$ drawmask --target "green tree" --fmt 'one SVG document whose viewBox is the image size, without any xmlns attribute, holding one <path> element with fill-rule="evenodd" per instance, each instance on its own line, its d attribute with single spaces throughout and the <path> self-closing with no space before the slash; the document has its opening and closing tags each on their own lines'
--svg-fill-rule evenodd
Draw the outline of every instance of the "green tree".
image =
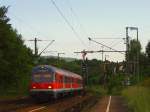
<svg viewBox="0 0 150 112">
<path fill-rule="evenodd" d="M 146 47 L 146 54 L 150 61 L 150 41 L 149 41 Z"/>
<path fill-rule="evenodd" d="M 12 28 L 11 24 L 9 24 L 9 19 L 6 15 L 8 8 L 3 6 L 4 7 L 0 7 L 0 88 L 6 88 L 10 89 L 11 88 L 16 89 L 24 87 L 25 85 L 27 86 L 28 81 L 27 81 L 29 78 L 29 72 L 31 71 L 33 56 L 32 51 L 24 45 L 24 43 L 20 34 L 18 34 L 16 30 Z"/>
<path fill-rule="evenodd" d="M 129 54 L 129 60 L 135 60 L 136 56 L 137 58 L 137 53 L 139 53 L 140 55 L 142 47 L 141 46 L 140 42 L 134 39 L 130 41 Z"/>
</svg>

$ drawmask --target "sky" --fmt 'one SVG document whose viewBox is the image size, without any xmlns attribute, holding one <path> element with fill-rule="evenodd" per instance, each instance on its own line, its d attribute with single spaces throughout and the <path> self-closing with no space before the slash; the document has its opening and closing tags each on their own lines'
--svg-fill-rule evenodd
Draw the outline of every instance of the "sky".
<svg viewBox="0 0 150 112">
<path fill-rule="evenodd" d="M 131 26 L 138 27 L 139 31 L 139 39 L 142 45 L 142 50 L 144 53 L 146 44 L 149 40 L 150 34 L 150 21 L 149 23 L 150 17 L 149 13 L 150 11 L 150 0 L 54 0 L 56 4 L 73 29 L 74 29 L 75 33 L 71 29 L 57 10 L 51 0 L 0 0 L 0 5 L 9 6 L 9 10 L 7 15 L 10 19 L 10 22 L 15 29 L 17 29 L 18 33 L 22 35 L 24 41 L 27 46 L 34 50 L 34 43 L 28 40 L 36 38 L 43 40 L 56 40 L 46 51 L 58 51 L 56 52 L 52 52 L 41 54 L 44 55 L 52 55 L 57 56 L 57 52 L 63 52 L 66 54 L 61 56 L 65 57 L 82 58 L 81 54 L 75 54 L 74 52 L 78 51 L 87 50 L 92 50 L 96 51 L 98 50 L 102 50 L 102 46 L 93 42 L 89 42 L 88 37 L 92 38 L 96 41 L 104 44 L 108 46 L 112 47 L 117 50 L 125 50 L 125 46 L 123 38 L 125 38 L 125 26 Z M 124 60 L 124 54 L 116 53 L 105 53 L 104 55 L 108 60 L 115 61 L 120 61 Z M 92 54 L 86 54 L 89 59 L 97 58 L 95 59 L 102 59 L 102 53 L 94 53 Z M 40 53 L 50 41 L 43 41 L 38 43 L 38 49 Z M 129 31 L 129 36 L 136 39 L 136 35 L 135 31 Z M 121 38 L 119 39 L 96 39 L 98 38 Z M 103 50 L 111 50 L 104 47 Z"/>
</svg>

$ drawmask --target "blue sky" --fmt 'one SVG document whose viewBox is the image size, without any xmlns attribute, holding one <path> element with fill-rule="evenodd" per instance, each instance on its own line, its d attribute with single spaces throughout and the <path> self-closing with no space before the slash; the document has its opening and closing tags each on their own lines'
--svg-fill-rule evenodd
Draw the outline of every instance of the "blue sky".
<svg viewBox="0 0 150 112">
<path fill-rule="evenodd" d="M 141 42 L 144 51 L 146 45 L 149 39 L 150 35 L 150 21 L 149 23 L 150 17 L 149 13 L 150 11 L 150 0 L 54 0 L 63 13 L 67 19 L 74 28 L 79 35 L 79 38 L 87 45 L 83 45 L 82 43 L 74 34 L 57 11 L 53 4 L 52 4 L 51 0 L 0 0 L 0 4 L 3 5 L 10 6 L 9 10 L 8 15 L 11 20 L 10 22 L 17 31 L 22 34 L 24 40 L 32 39 L 36 37 L 40 39 L 44 39 L 55 40 L 55 42 L 49 47 L 48 51 L 54 51 L 65 52 L 65 57 L 70 57 L 81 58 L 81 55 L 77 55 L 72 52 L 76 51 L 80 51 L 84 49 L 91 50 L 100 50 L 102 47 L 94 43 L 88 41 L 87 37 L 98 38 L 114 37 L 121 38 L 125 38 L 125 26 L 135 26 L 139 28 L 139 39 Z M 123 40 L 95 40 L 119 50 L 125 50 L 125 45 Z M 109 55 L 108 59 L 111 60 L 120 61 L 124 59 L 124 55 L 116 53 L 108 53 L 104 55 Z M 88 58 L 90 59 L 94 58 L 101 59 L 101 54 L 88 54 Z M 40 51 L 46 46 L 47 42 L 38 42 L 39 50 Z M 33 49 L 33 43 L 31 42 L 25 41 L 25 44 Z M 135 32 L 131 31 L 130 36 L 135 39 Z M 55 53 L 50 54 L 42 54 L 45 55 L 58 55 Z M 108 50 L 107 47 L 103 49 Z M 74 13 L 70 10 L 73 9 Z"/>
</svg>

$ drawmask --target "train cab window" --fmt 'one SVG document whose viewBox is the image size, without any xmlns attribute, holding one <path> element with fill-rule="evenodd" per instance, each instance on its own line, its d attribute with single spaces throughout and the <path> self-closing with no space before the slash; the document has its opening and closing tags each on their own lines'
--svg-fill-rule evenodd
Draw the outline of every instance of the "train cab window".
<svg viewBox="0 0 150 112">
<path fill-rule="evenodd" d="M 47 73 L 36 73 L 32 74 L 32 81 L 35 82 L 52 82 L 53 80 L 53 74 Z"/>
</svg>

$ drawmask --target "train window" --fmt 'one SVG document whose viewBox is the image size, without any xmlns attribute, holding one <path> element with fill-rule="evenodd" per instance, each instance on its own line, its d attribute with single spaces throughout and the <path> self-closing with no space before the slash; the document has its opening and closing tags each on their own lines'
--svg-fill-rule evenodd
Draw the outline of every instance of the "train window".
<svg viewBox="0 0 150 112">
<path fill-rule="evenodd" d="M 64 78 L 64 82 L 67 83 L 71 83 L 72 82 L 72 78 L 70 77 L 66 77 L 66 75 Z"/>
<path fill-rule="evenodd" d="M 66 83 L 66 76 L 64 76 L 64 83 Z"/>
<path fill-rule="evenodd" d="M 70 77 L 68 77 L 68 83 L 70 83 Z"/>
<path fill-rule="evenodd" d="M 69 77 L 68 81 L 69 79 L 69 83 L 71 83 L 71 77 Z"/>
<path fill-rule="evenodd" d="M 73 82 L 74 83 L 76 83 L 76 79 L 74 77 Z"/>
<path fill-rule="evenodd" d="M 65 83 L 68 83 L 68 77 L 65 76 Z"/>
<path fill-rule="evenodd" d="M 67 83 L 69 83 L 69 77 L 67 77 Z"/>
<path fill-rule="evenodd" d="M 39 74 L 34 74 L 34 78 L 40 78 L 42 76 Z"/>
<path fill-rule="evenodd" d="M 71 83 L 71 77 L 68 77 L 68 83 Z"/>
<path fill-rule="evenodd" d="M 68 77 L 66 77 L 66 83 L 68 83 Z"/>
<path fill-rule="evenodd" d="M 33 74 L 32 77 L 32 81 L 35 82 L 49 82 L 53 81 L 53 75 L 48 73 L 35 73 L 37 74 Z"/>
<path fill-rule="evenodd" d="M 57 74 L 55 80 L 57 81 L 55 82 L 62 83 L 63 83 L 63 76 Z"/>
<path fill-rule="evenodd" d="M 59 76 L 59 75 L 56 75 L 56 82 L 59 83 L 59 79 L 60 81 Z"/>
<path fill-rule="evenodd" d="M 60 83 L 64 82 L 63 81 L 63 76 L 60 76 Z"/>
<path fill-rule="evenodd" d="M 49 74 L 43 74 L 43 77 L 47 78 L 51 78 L 53 76 Z"/>
</svg>

